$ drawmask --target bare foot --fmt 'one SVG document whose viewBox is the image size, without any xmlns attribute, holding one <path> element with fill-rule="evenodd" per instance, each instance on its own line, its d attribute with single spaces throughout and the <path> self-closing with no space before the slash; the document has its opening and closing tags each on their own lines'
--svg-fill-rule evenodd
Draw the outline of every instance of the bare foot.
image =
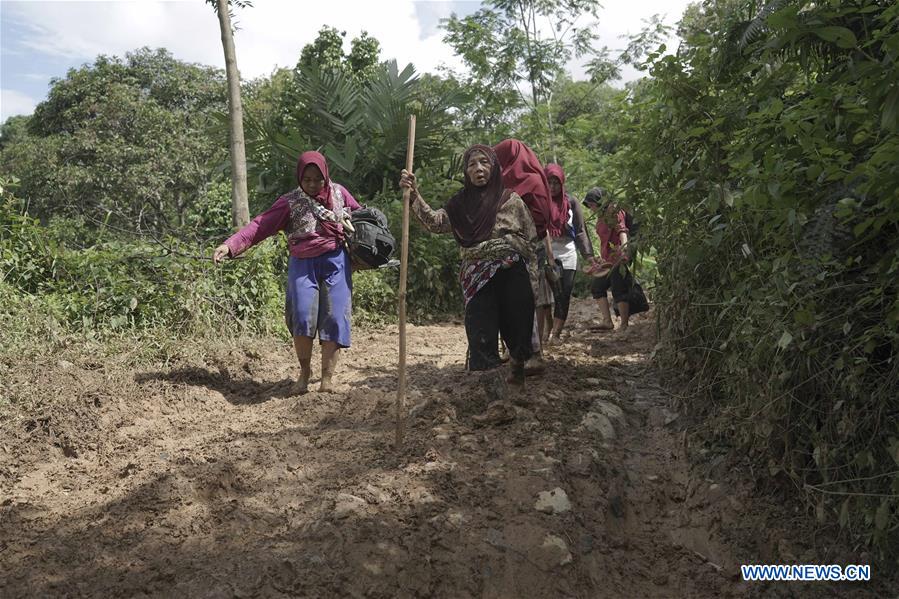
<svg viewBox="0 0 899 599">
<path fill-rule="evenodd" d="M 610 331 L 614 329 L 614 326 L 612 322 L 601 321 L 597 322 L 598 321 L 593 321 L 591 328 L 602 331 Z"/>
<path fill-rule="evenodd" d="M 491 425 L 499 425 L 508 423 L 514 420 L 516 416 L 514 408 L 505 401 L 494 401 L 489 405 L 484 413 L 479 415 L 473 416 L 472 419 L 475 423 L 482 426 Z"/>
<path fill-rule="evenodd" d="M 333 393 L 335 390 L 333 383 L 329 380 L 321 380 L 319 387 L 319 392 L 329 393 Z"/>
<path fill-rule="evenodd" d="M 308 391 L 308 384 L 311 373 L 301 370 L 300 376 L 296 383 L 294 383 L 292 391 L 294 395 L 305 395 Z"/>
<path fill-rule="evenodd" d="M 534 356 L 527 361 L 524 366 L 524 371 L 525 375 L 535 375 L 542 374 L 546 368 L 546 363 L 542 356 Z"/>
</svg>

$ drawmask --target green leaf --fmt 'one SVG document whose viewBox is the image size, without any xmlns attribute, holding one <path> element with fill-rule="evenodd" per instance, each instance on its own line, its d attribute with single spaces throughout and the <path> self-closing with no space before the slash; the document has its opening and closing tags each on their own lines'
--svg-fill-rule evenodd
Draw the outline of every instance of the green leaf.
<svg viewBox="0 0 899 599">
<path fill-rule="evenodd" d="M 769 15 L 767 21 L 772 28 L 781 29 L 790 29 L 796 25 L 797 7 L 790 6 L 777 11 Z"/>
<path fill-rule="evenodd" d="M 881 127 L 888 131 L 895 131 L 899 130 L 899 85 L 889 93 L 883 104 L 883 110 L 881 118 Z"/>
<path fill-rule="evenodd" d="M 794 319 L 796 323 L 805 326 L 809 326 L 814 324 L 815 319 L 813 314 L 811 310 L 805 309 L 798 309 L 794 314 Z"/>
<path fill-rule="evenodd" d="M 842 503 L 840 510 L 839 519 L 839 523 L 841 528 L 845 528 L 849 523 L 849 515 L 850 517 L 849 507 L 851 498 L 846 498 Z"/>
<path fill-rule="evenodd" d="M 788 331 L 784 331 L 777 344 L 780 349 L 784 349 L 790 345 L 793 340 L 793 336 Z"/>
<path fill-rule="evenodd" d="M 874 220 L 873 218 L 869 218 L 859 223 L 853 227 L 853 233 L 855 237 L 859 237 L 873 224 Z"/>
<path fill-rule="evenodd" d="M 875 515 L 874 522 L 877 531 L 882 531 L 887 528 L 889 516 L 889 503 L 888 499 L 883 499 Z"/>
<path fill-rule="evenodd" d="M 819 37 L 830 42 L 835 42 L 840 48 L 854 48 L 857 44 L 857 40 L 855 34 L 850 30 L 844 27 L 833 26 L 813 28 L 813 32 Z"/>
</svg>

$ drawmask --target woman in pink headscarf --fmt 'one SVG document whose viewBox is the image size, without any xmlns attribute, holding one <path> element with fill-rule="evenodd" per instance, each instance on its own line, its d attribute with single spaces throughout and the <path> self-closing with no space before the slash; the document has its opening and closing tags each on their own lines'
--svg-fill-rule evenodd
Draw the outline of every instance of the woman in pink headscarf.
<svg viewBox="0 0 899 599">
<path fill-rule="evenodd" d="M 562 275 L 560 285 L 554 289 L 554 307 L 552 311 L 553 324 L 545 344 L 552 345 L 558 342 L 568 315 L 579 253 L 586 260 L 594 262 L 594 253 L 591 240 L 586 230 L 583 213 L 580 203 L 566 191 L 564 170 L 557 164 L 551 163 L 546 166 L 545 170 L 552 198 L 552 225 L 548 230 L 555 258 L 562 265 Z M 563 226 L 556 226 L 560 221 Z M 545 313 L 544 317 L 551 316 Z"/>
<path fill-rule="evenodd" d="M 297 387 L 297 393 L 307 393 L 311 372 L 311 357 L 314 338 L 318 335 L 321 346 L 321 379 L 319 391 L 333 392 L 332 381 L 339 349 L 350 347 L 351 292 L 352 288 L 350 259 L 345 244 L 346 235 L 344 225 L 351 211 L 361 207 L 346 188 L 330 179 L 326 160 L 320 152 L 306 151 L 299 157 L 296 170 L 297 188 L 278 198 L 271 208 L 259 215 L 214 251 L 213 260 L 217 263 L 227 257 L 234 257 L 282 230 L 286 234 L 290 252 L 285 311 L 285 320 L 291 332 L 301 371 Z"/>
</svg>

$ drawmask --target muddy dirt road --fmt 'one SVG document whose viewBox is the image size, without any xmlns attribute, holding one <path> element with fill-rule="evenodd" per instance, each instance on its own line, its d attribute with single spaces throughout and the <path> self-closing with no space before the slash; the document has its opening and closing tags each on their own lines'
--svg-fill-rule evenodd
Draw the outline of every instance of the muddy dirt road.
<svg viewBox="0 0 899 599">
<path fill-rule="evenodd" d="M 655 341 L 652 319 L 639 319 L 627 341 L 586 328 L 589 304 L 573 306 L 571 335 L 564 346 L 551 349 L 549 372 L 532 380 L 508 422 L 482 425 L 472 417 L 483 411 L 485 398 L 479 386 L 463 373 L 465 342 L 461 324 L 410 327 L 410 403 L 416 405 L 403 450 L 393 450 L 392 403 L 395 391 L 396 327 L 356 332 L 354 349 L 344 355 L 338 371 L 339 393 L 290 396 L 296 366 L 287 344 L 259 339 L 246 347 L 226 346 L 135 371 L 104 362 L 55 360 L 8 370 L 10 385 L 34 384 L 55 398 L 52 409 L 5 420 L 0 431 L 0 594 L 4 597 L 630 597 L 875 596 L 874 587 L 762 585 L 740 582 L 739 563 L 782 563 L 789 557 L 819 564 L 825 549 L 786 538 L 754 501 L 747 483 L 723 458 L 692 458 L 683 421 L 648 360 Z"/>
</svg>

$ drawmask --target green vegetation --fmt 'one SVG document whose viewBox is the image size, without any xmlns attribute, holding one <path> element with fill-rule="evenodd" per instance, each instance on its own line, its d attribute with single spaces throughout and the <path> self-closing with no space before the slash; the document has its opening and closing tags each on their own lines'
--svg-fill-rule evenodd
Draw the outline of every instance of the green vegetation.
<svg viewBox="0 0 899 599">
<path fill-rule="evenodd" d="M 652 78 L 632 91 L 633 99 L 624 115 L 625 146 L 613 159 L 625 194 L 639 200 L 639 213 L 658 253 L 660 277 L 656 292 L 667 364 L 688 380 L 689 405 L 706 418 L 707 429 L 750 455 L 758 471 L 796 485 L 820 522 L 838 522 L 846 531 L 895 555 L 899 538 L 899 284 L 899 65 L 899 5 L 864 0 L 855 2 L 708 2 L 692 7 L 680 25 L 683 42 L 677 54 L 650 60 Z"/>
<path fill-rule="evenodd" d="M 258 213 L 293 185 L 294 160 L 301 149 L 322 148 L 334 175 L 363 202 L 383 208 L 395 229 L 401 224 L 396 175 L 404 163 L 407 114 L 418 114 L 416 168 L 426 199 L 436 206 L 459 186 L 459 155 L 466 144 L 517 136 L 566 168 L 569 191 L 580 197 L 595 184 L 611 189 L 641 222 L 639 272 L 658 306 L 659 362 L 683 377 L 683 399 L 715 438 L 748 456 L 756 477 L 795 486 L 811 517 L 840 524 L 847 537 L 875 548 L 881 556 L 899 555 L 899 288 L 899 6 L 873 0 L 843 2 L 710 0 L 692 5 L 678 27 L 682 41 L 675 54 L 657 46 L 664 29 L 655 21 L 614 60 L 581 32 L 596 7 L 594 2 L 534 2 L 534 16 L 553 15 L 573 24 L 573 35 L 553 45 L 516 21 L 506 2 L 490 2 L 474 16 L 444 22 L 447 38 L 472 69 L 469 75 L 416 76 L 413 68 L 380 61 L 378 41 L 363 34 L 343 53 L 342 33 L 326 27 L 298 58 L 297 66 L 244 85 L 251 212 Z M 177 61 L 166 52 L 141 49 L 123 59 L 103 56 L 56 82 L 33 116 L 11 118 L 0 128 L 0 292 L 0 344 L 8 355 L 66 339 L 131 335 L 285 334 L 281 319 L 286 252 L 280 237 L 217 269 L 206 256 L 230 231 L 225 88 L 222 72 Z M 451 237 L 431 235 L 412 222 L 409 306 L 413 318 L 426 319 L 460 311 L 456 247 Z M 397 272 L 388 270 L 355 275 L 356 320 L 383 322 L 394 318 Z M 593 56 L 590 81 L 575 81 L 561 69 L 566 55 Z M 618 90 L 605 83 L 625 63 L 637 65 L 651 76 Z M 487 62 L 462 50 L 474 40 L 496 49 Z M 525 96 L 514 89 L 517 81 L 531 83 Z"/>
</svg>

